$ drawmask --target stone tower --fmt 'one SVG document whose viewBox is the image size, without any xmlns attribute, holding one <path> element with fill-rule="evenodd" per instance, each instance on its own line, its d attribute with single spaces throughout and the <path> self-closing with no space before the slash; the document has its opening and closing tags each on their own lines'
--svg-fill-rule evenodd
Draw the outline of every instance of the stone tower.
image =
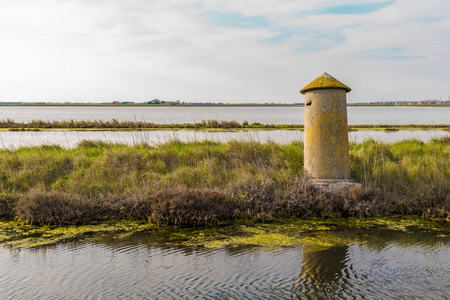
<svg viewBox="0 0 450 300">
<path fill-rule="evenodd" d="M 339 81 L 325 72 L 301 90 L 300 93 L 305 94 L 305 123 L 304 154 L 304 168 L 313 179 L 338 180 L 345 180 L 350 178 L 349 146 L 348 135 L 347 114 L 346 93 L 352 91 L 349 87 Z"/>
</svg>

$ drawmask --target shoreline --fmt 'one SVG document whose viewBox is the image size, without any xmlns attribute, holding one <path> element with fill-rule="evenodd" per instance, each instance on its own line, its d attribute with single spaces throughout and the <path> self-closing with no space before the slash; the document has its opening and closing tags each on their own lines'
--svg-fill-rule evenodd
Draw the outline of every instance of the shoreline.
<svg viewBox="0 0 450 300">
<path fill-rule="evenodd" d="M 240 123 L 233 121 L 204 120 L 200 123 L 164 124 L 160 124 L 145 122 L 136 122 L 124 121 L 120 122 L 115 120 L 107 121 L 96 120 L 92 121 L 76 121 L 72 120 L 66 121 L 51 121 L 35 120 L 28 122 L 17 122 L 8 119 L 6 120 L 0 120 L 0 131 L 35 131 L 58 130 L 89 131 L 143 131 L 162 130 L 221 131 L 258 130 L 304 130 L 304 124 L 268 124 L 254 123 L 250 124 L 246 121 Z M 353 124 L 348 126 L 348 131 L 365 130 L 383 130 L 387 131 L 410 130 L 441 130 L 450 131 L 450 124 L 378 124 L 374 125 L 368 124 Z"/>
<path fill-rule="evenodd" d="M 129 235 L 141 232 L 168 232 L 169 236 L 180 232 L 181 239 L 168 239 L 171 244 L 198 247 L 218 247 L 235 244 L 249 244 L 259 246 L 301 246 L 303 239 L 293 243 L 290 234 L 294 225 L 313 235 L 341 228 L 364 228 L 369 231 L 377 227 L 404 232 L 424 225 L 431 232 L 443 230 L 442 236 L 449 236 L 450 212 L 450 151 L 450 136 L 425 142 L 410 140 L 389 144 L 381 142 L 367 141 L 350 145 L 351 176 L 363 185 L 337 194 L 317 192 L 303 172 L 303 143 L 297 142 L 284 145 L 255 142 L 170 142 L 156 146 L 137 145 L 133 146 L 92 141 L 82 141 L 74 149 L 65 149 L 59 146 L 43 146 L 0 151 L 0 246 L 13 248 L 32 247 L 74 240 L 99 234 Z M 326 237 L 313 242 L 326 245 Z M 217 232 L 211 236 L 204 236 L 204 232 Z M 231 234 L 221 231 L 231 227 Z"/>
<path fill-rule="evenodd" d="M 0 106 L 41 106 L 80 107 L 80 106 L 85 107 L 304 107 L 304 103 L 295 103 L 293 104 L 285 103 L 275 104 L 277 103 L 269 104 L 246 103 L 236 104 L 187 104 L 146 104 L 140 103 L 128 104 L 96 103 L 73 103 L 69 104 L 59 103 L 0 103 Z M 356 107 L 360 106 L 365 107 L 435 107 L 450 107 L 450 104 L 376 104 L 354 103 L 348 103 L 347 106 L 351 106 Z"/>
</svg>

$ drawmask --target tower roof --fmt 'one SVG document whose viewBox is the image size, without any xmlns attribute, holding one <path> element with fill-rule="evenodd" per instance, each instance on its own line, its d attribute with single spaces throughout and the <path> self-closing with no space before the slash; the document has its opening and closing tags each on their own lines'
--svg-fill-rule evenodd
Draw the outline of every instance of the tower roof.
<svg viewBox="0 0 450 300">
<path fill-rule="evenodd" d="M 350 92 L 352 88 L 350 88 L 336 79 L 327 73 L 325 71 L 323 74 L 318 77 L 306 86 L 301 90 L 300 89 L 300 93 L 305 94 L 306 91 L 317 89 L 330 89 L 334 88 L 339 89 L 344 89 L 347 91 L 345 92 Z"/>
</svg>

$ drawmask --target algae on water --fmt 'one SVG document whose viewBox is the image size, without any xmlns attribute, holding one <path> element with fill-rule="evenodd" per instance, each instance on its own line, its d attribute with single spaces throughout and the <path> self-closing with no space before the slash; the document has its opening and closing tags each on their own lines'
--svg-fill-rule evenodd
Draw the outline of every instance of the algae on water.
<svg viewBox="0 0 450 300">
<path fill-rule="evenodd" d="M 242 221 L 209 227 L 158 226 L 147 222 L 137 222 L 121 221 L 105 223 L 94 225 L 72 226 L 40 226 L 24 225 L 14 221 L 0 222 L 0 245 L 7 248 L 14 249 L 26 247 L 34 247 L 74 241 L 99 241 L 106 236 L 110 237 L 118 241 L 125 241 L 134 235 L 142 234 L 149 245 L 162 245 L 170 247 L 204 247 L 208 248 L 233 247 L 248 245 L 259 247 L 263 249 L 286 247 L 302 247 L 307 251 L 317 251 L 358 242 L 363 236 L 366 240 L 375 241 L 379 235 L 388 233 L 395 237 L 395 241 L 399 243 L 415 243 L 419 238 L 421 243 L 434 242 L 436 239 L 449 242 L 450 232 L 450 226 L 447 222 L 426 220 L 413 217 L 375 218 L 362 219 L 356 218 L 345 218 L 327 219 L 317 218 L 308 220 L 296 219 L 279 220 L 268 223 L 255 223 Z"/>
</svg>

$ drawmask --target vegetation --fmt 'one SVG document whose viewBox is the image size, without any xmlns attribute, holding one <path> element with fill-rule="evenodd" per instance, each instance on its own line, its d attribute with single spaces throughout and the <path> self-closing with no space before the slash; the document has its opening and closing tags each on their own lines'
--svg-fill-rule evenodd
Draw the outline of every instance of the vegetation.
<svg viewBox="0 0 450 300">
<path fill-rule="evenodd" d="M 174 141 L 154 147 L 145 144 L 132 146 L 89 141 L 81 142 L 75 149 L 67 149 L 57 146 L 48 146 L 21 148 L 14 150 L 0 150 L 0 217 L 4 219 L 16 219 L 22 222 L 43 225 L 91 224 L 108 220 L 124 220 L 147 221 L 158 224 L 173 224 L 202 225 L 237 219 L 270 220 L 277 218 L 354 216 L 358 217 L 387 216 L 394 214 L 419 215 L 430 217 L 450 218 L 450 137 L 425 142 L 410 140 L 389 144 L 369 140 L 362 143 L 350 145 L 351 167 L 352 177 L 364 185 L 361 189 L 354 188 L 341 195 L 315 193 L 303 171 L 303 144 L 298 142 L 282 145 L 274 143 L 245 142 L 235 141 L 220 143 L 210 141 L 185 143 Z"/>
<path fill-rule="evenodd" d="M 26 130 L 57 129 L 94 129 L 98 130 L 117 129 L 147 130 L 152 129 L 230 129 L 261 128 L 275 129 L 290 128 L 303 128 L 303 125 L 279 125 L 254 123 L 250 124 L 246 121 L 241 124 L 235 121 L 230 121 L 204 120 L 200 123 L 186 124 L 157 124 L 149 122 L 134 121 L 118 121 L 114 119 L 110 121 L 103 121 L 99 120 L 91 121 L 76 121 L 72 120 L 68 121 L 49 121 L 35 120 L 28 122 L 16 122 L 10 119 L 0 120 L 0 128 L 8 129 L 12 131 Z"/>
<path fill-rule="evenodd" d="M 442 221 L 422 219 L 415 216 L 393 216 L 386 218 L 312 218 L 307 220 L 303 219 L 278 219 L 272 222 L 252 222 L 248 220 L 236 220 L 232 222 L 223 222 L 218 226 L 197 227 L 175 226 L 158 226 L 149 222 L 125 221 L 104 222 L 94 225 L 42 226 L 32 225 L 11 221 L 0 221 L 0 245 L 15 249 L 25 247 L 34 247 L 78 240 L 110 243 L 112 234 L 115 242 L 126 242 L 134 237 L 139 237 L 141 232 L 145 232 L 145 240 L 148 245 L 157 244 L 161 246 L 190 248 L 195 247 L 217 248 L 224 247 L 255 246 L 265 248 L 277 248 L 287 246 L 303 247 L 303 251 L 317 251 L 329 249 L 330 247 L 343 246 L 356 243 L 365 243 L 369 239 L 368 243 L 385 243 L 392 239 L 402 245 L 434 245 L 438 242 L 442 245 L 450 244 L 450 226 Z"/>
<path fill-rule="evenodd" d="M 134 130 L 181 129 L 213 130 L 222 129 L 294 129 L 303 130 L 305 125 L 295 124 L 270 124 L 250 123 L 247 121 L 240 123 L 233 121 L 204 120 L 200 123 L 184 124 L 159 124 L 137 121 L 118 121 L 114 119 L 107 121 L 96 120 L 92 121 L 51 121 L 35 120 L 28 122 L 16 122 L 10 119 L 0 120 L 0 129 L 12 131 L 36 131 L 50 129 L 94 130 Z M 381 130 L 393 131 L 403 129 L 409 130 L 428 129 L 437 129 L 450 130 L 450 125 L 446 124 L 412 124 L 408 125 L 349 125 L 349 131 L 362 130 Z"/>
</svg>

